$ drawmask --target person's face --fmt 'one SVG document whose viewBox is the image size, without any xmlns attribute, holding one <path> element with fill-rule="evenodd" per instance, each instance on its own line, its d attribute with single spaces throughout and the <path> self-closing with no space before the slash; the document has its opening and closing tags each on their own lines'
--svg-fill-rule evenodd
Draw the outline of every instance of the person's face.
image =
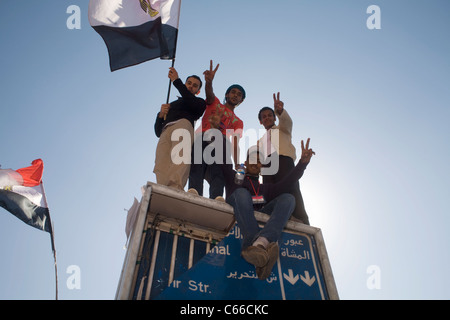
<svg viewBox="0 0 450 320">
<path fill-rule="evenodd" d="M 191 77 L 189 78 L 188 78 L 185 85 L 190 92 L 195 95 L 199 93 L 200 87 L 200 82 L 198 79 Z"/>
<path fill-rule="evenodd" d="M 273 112 L 270 110 L 265 110 L 261 112 L 260 117 L 260 124 L 264 126 L 266 130 L 267 129 L 270 129 L 275 123 L 275 118 Z"/>
<path fill-rule="evenodd" d="M 254 175 L 259 175 L 262 165 L 259 159 L 259 154 L 255 152 L 255 153 L 250 154 L 250 155 L 245 164 L 247 170 L 247 174 Z"/>
<path fill-rule="evenodd" d="M 236 88 L 232 88 L 228 94 L 226 96 L 226 102 L 232 106 L 236 106 L 242 102 L 243 100 L 243 94 L 240 90 Z"/>
</svg>

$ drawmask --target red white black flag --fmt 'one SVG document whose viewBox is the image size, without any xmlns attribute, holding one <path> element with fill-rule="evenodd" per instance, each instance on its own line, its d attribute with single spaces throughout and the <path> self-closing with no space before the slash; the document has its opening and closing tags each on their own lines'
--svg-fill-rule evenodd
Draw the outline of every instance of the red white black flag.
<svg viewBox="0 0 450 320">
<path fill-rule="evenodd" d="M 18 218 L 29 225 L 41 230 L 52 233 L 52 228 L 47 204 L 42 183 L 43 163 L 42 159 L 38 159 L 33 161 L 31 166 L 15 170 L 9 169 L 0 169 L 0 206 L 13 214 Z"/>
</svg>

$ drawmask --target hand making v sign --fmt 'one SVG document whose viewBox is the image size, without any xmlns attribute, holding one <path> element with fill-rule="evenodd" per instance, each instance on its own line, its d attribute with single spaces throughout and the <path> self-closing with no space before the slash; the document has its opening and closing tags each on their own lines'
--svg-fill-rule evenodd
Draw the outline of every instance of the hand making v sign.
<svg viewBox="0 0 450 320">
<path fill-rule="evenodd" d="M 204 70 L 205 81 L 208 82 L 212 82 L 218 69 L 220 64 L 216 64 L 218 65 L 216 66 L 213 71 L 213 62 L 214 61 L 210 60 L 210 69 L 205 71 Z"/>
<path fill-rule="evenodd" d="M 315 155 L 315 152 L 311 149 L 309 147 L 310 138 L 308 138 L 306 143 L 306 147 L 305 148 L 304 143 L 303 139 L 301 142 L 301 146 L 302 152 L 300 162 L 306 164 L 308 164 L 309 163 L 312 156 Z"/>
<path fill-rule="evenodd" d="M 284 109 L 284 105 L 283 101 L 280 100 L 280 92 L 278 92 L 277 95 L 273 94 L 274 104 L 274 108 L 275 112 L 279 115 L 281 115 Z"/>
</svg>

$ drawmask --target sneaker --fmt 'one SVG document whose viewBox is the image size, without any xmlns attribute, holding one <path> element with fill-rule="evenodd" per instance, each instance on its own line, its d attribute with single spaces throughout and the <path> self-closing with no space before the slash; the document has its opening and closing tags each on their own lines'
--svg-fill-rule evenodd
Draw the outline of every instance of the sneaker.
<svg viewBox="0 0 450 320">
<path fill-rule="evenodd" d="M 255 266 L 256 267 L 262 267 L 266 265 L 269 259 L 267 252 L 263 247 L 257 246 L 249 246 L 241 252 L 242 257 L 249 263 Z"/>
<path fill-rule="evenodd" d="M 222 196 L 218 196 L 214 199 L 221 202 L 225 202 L 225 200 Z"/>
<path fill-rule="evenodd" d="M 279 247 L 277 242 L 273 242 L 268 245 L 267 249 L 268 261 L 266 265 L 262 267 L 258 267 L 257 266 L 256 271 L 258 278 L 258 279 L 263 280 L 267 279 L 270 275 L 275 264 L 278 259 L 279 253 Z"/>
<path fill-rule="evenodd" d="M 193 188 L 190 188 L 187 192 L 191 193 L 198 196 L 199 194 L 197 190 Z"/>
</svg>

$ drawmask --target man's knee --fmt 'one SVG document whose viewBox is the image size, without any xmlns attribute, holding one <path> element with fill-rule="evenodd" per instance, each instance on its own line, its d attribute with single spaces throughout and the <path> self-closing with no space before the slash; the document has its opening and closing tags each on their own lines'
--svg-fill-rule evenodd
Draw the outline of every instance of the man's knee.
<svg viewBox="0 0 450 320">
<path fill-rule="evenodd" d="M 280 200 L 288 202 L 294 202 L 295 204 L 295 198 L 292 194 L 286 193 L 284 193 L 280 195 Z"/>
<path fill-rule="evenodd" d="M 237 189 L 233 192 L 233 195 L 236 197 L 246 196 L 250 196 L 251 198 L 251 195 L 249 191 L 250 190 L 248 190 L 244 188 L 239 188 Z"/>
<path fill-rule="evenodd" d="M 251 198 L 251 194 L 250 193 L 247 189 L 243 188 L 238 188 L 228 197 L 227 202 L 231 203 L 230 202 L 230 201 L 237 204 L 244 200 L 245 199 Z"/>
<path fill-rule="evenodd" d="M 284 193 L 279 196 L 278 200 L 289 207 L 289 211 L 293 212 L 296 204 L 295 198 L 293 195 L 288 193 Z"/>
</svg>

